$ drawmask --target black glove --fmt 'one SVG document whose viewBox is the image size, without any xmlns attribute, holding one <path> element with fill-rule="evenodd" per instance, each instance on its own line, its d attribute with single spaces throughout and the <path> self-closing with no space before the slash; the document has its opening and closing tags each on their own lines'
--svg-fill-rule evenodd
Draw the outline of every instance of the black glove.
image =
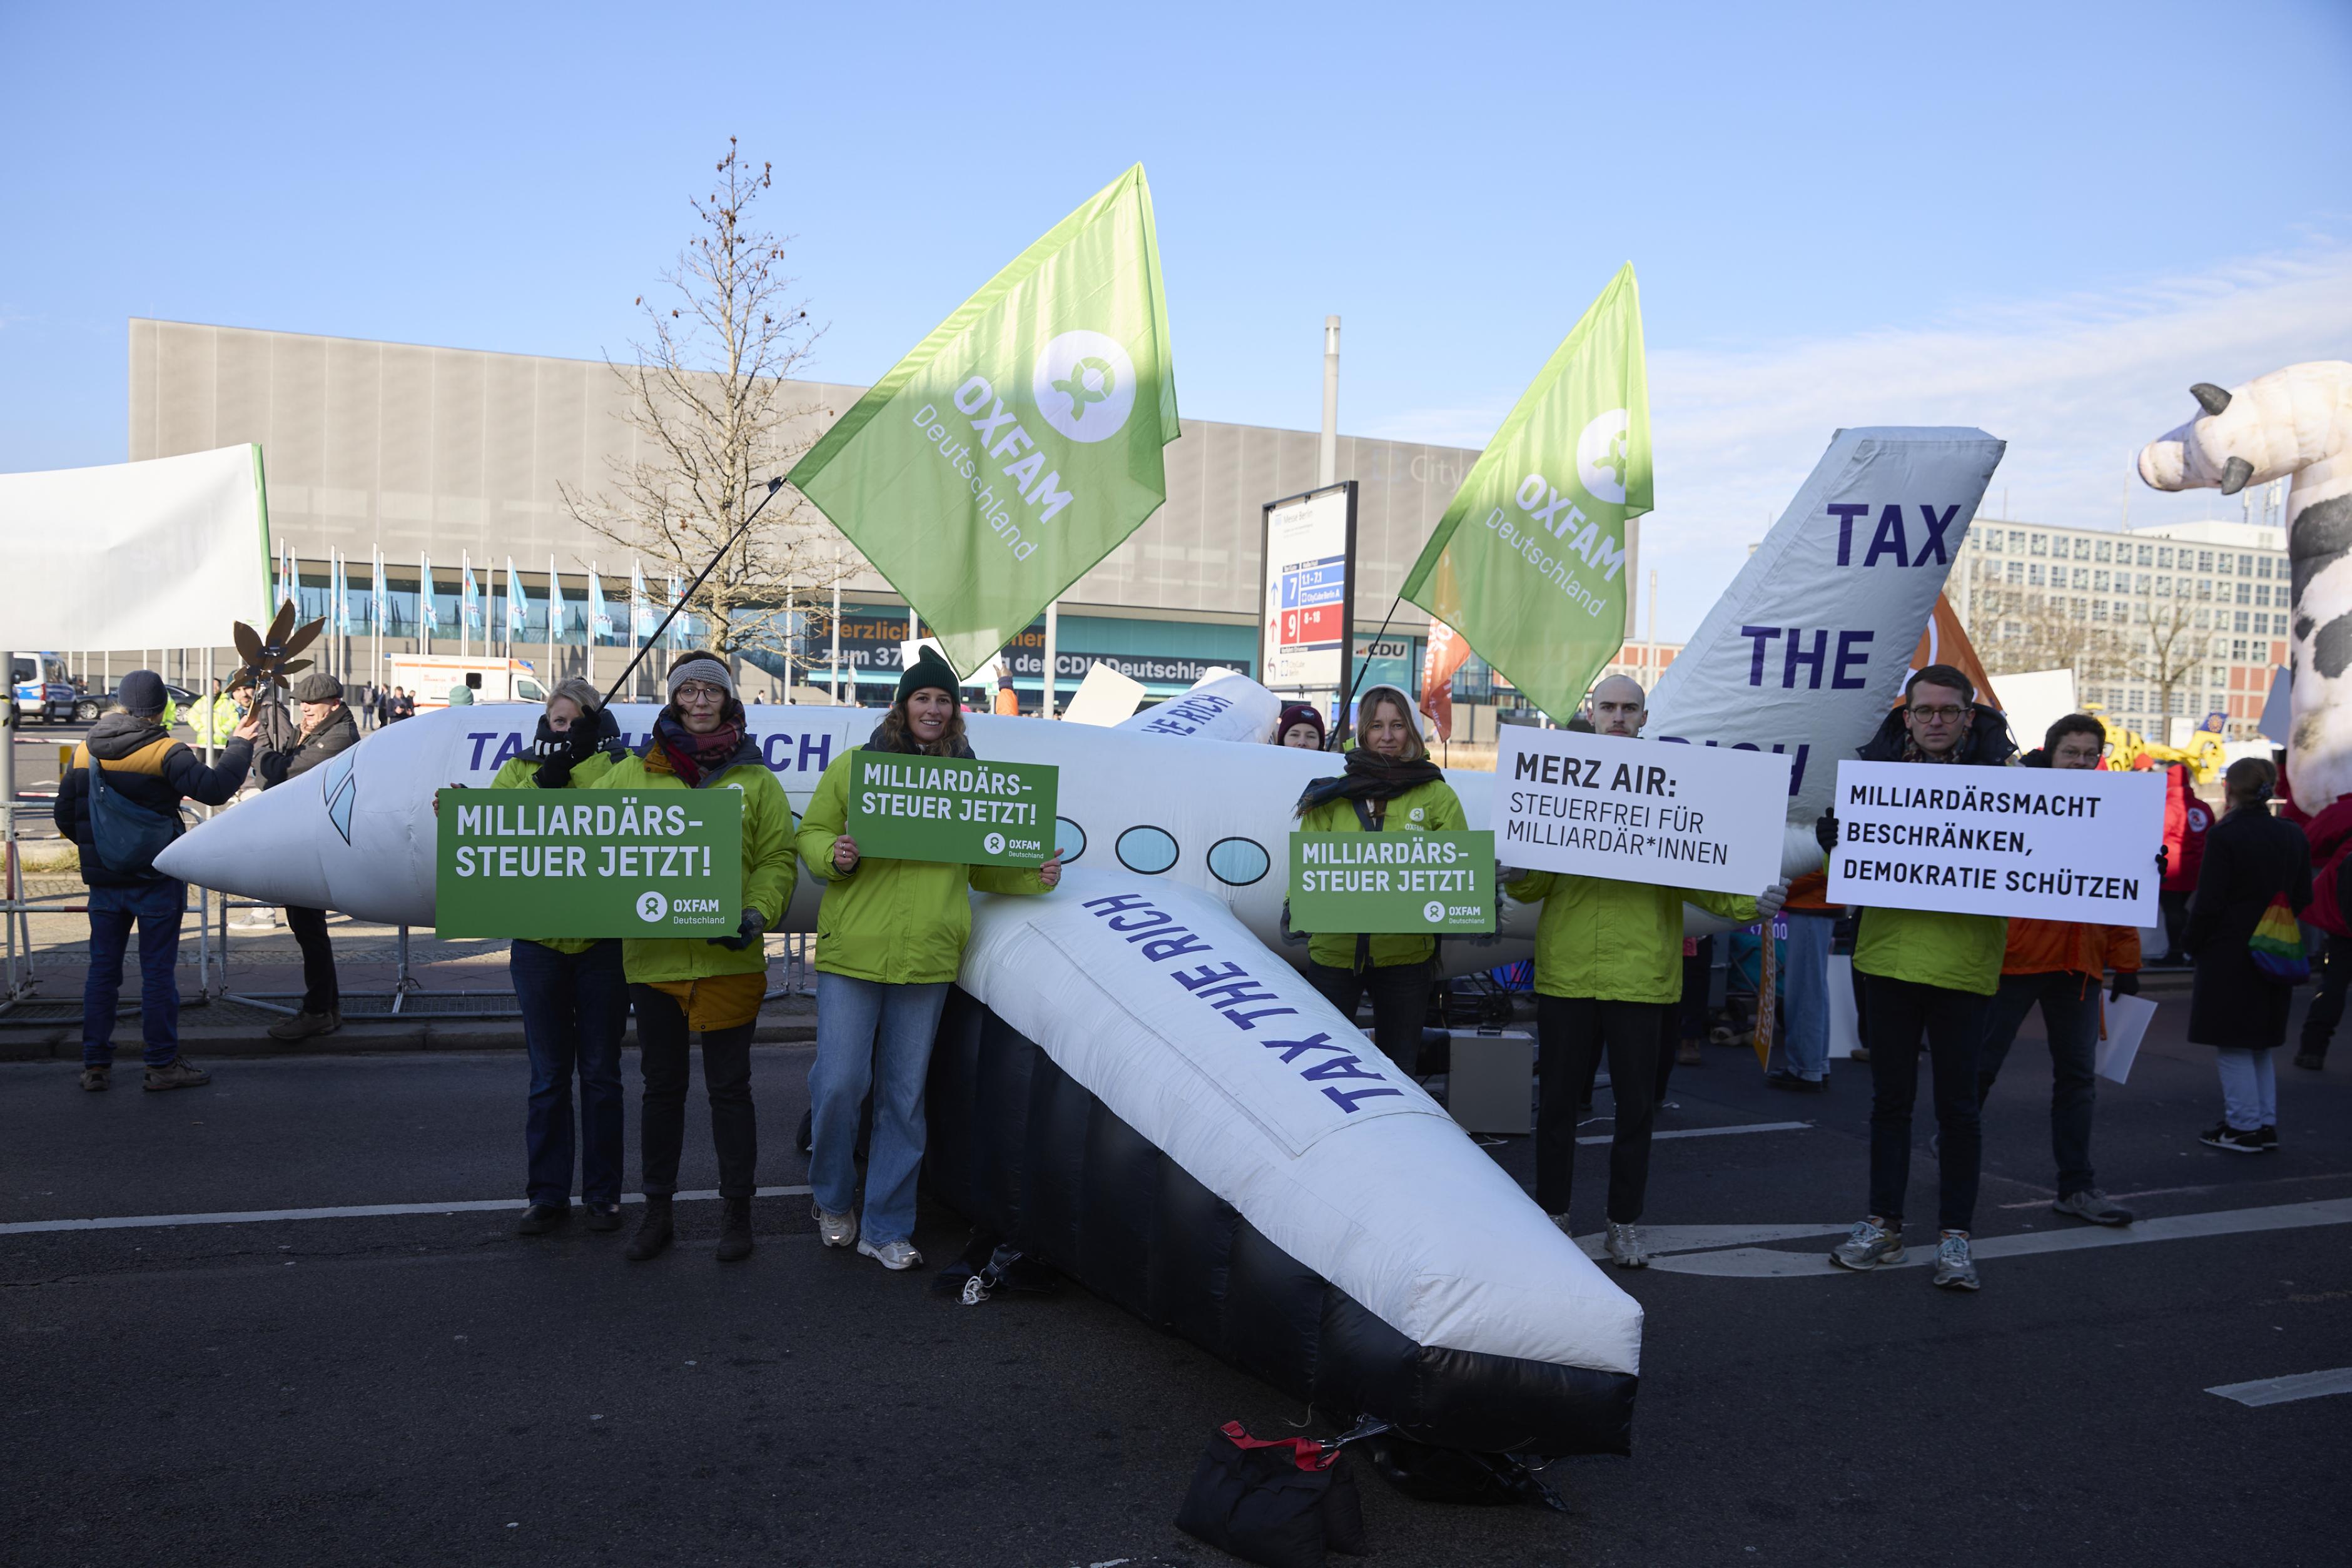
<svg viewBox="0 0 2352 1568">
<path fill-rule="evenodd" d="M 1825 854 L 1833 851 L 1839 841 L 1839 825 L 1832 810 L 1825 810 L 1817 821 L 1814 831 L 1817 841 Z"/>
<path fill-rule="evenodd" d="M 731 937 L 705 939 L 710 944 L 732 950 L 742 950 L 760 939 L 765 928 L 765 919 L 758 910 L 746 908 L 742 913 L 737 936 Z"/>
<path fill-rule="evenodd" d="M 2161 844 L 2155 853 L 2155 862 L 2159 879 L 2168 874 L 2168 849 Z"/>
<path fill-rule="evenodd" d="M 2138 996 L 2139 992 L 2139 982 L 2137 972 L 2118 971 L 2114 975 L 2109 994 L 2110 999 L 2124 995 Z"/>
<path fill-rule="evenodd" d="M 573 769 L 594 753 L 596 738 L 594 727 L 585 719 L 576 721 L 562 733 L 554 732 L 543 715 L 539 723 L 533 751 L 541 764 L 533 781 L 541 789 L 563 789 L 569 787 Z"/>
</svg>

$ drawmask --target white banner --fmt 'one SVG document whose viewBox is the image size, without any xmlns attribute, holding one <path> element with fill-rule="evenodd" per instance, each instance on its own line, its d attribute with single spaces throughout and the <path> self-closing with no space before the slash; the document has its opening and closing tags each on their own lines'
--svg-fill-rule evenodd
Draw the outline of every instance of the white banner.
<svg viewBox="0 0 2352 1568">
<path fill-rule="evenodd" d="M 270 617 L 269 560 L 259 448 L 238 446 L 124 465 L 0 476 L 0 559 L 5 559 L 5 601 L 0 612 L 17 650 L 58 651 L 215 646 L 228 643 L 233 620 L 265 627 Z"/>
<path fill-rule="evenodd" d="M 1841 835 L 1830 858 L 1829 903 L 2139 926 L 2157 923 L 2158 883 L 2155 856 L 2163 838 L 2164 781 L 2158 773 L 1848 761 L 1838 766 L 1834 802 Z"/>
<path fill-rule="evenodd" d="M 1745 895 L 1758 894 L 1779 880 L 1790 759 L 1769 753 L 1688 746 L 1513 725 L 1500 727 L 1492 822 L 1498 857 L 1504 865 Z"/>
<path fill-rule="evenodd" d="M 1867 741 L 1896 700 L 1912 656 L 2005 444 L 1975 428 L 1895 427 L 1840 430 L 1803 486 L 1656 685 L 1646 730 L 1654 738 L 1729 747 L 1743 744 L 1789 755 L 1795 765 L 1787 805 L 1791 821 L 1811 822 L 1829 802 L 1833 759 L 1850 757 Z"/>
</svg>

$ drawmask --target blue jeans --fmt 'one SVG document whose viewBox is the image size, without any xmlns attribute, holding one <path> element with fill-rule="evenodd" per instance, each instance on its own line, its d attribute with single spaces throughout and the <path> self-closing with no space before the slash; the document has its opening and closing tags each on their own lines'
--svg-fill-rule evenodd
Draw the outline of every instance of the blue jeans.
<svg viewBox="0 0 2352 1568">
<path fill-rule="evenodd" d="M 863 1236 L 876 1246 L 911 1239 L 916 1215 L 916 1186 L 926 1142 L 924 1086 L 949 983 L 897 984 L 866 981 L 820 970 L 817 977 L 817 1049 L 809 1081 L 813 1112 L 811 1183 L 815 1204 L 830 1214 L 851 1213 L 857 1197 L 855 1150 L 862 1103 L 871 1088 L 875 1111 L 866 1174 Z"/>
<path fill-rule="evenodd" d="M 141 1016 L 145 1066 L 164 1067 L 177 1060 L 179 1003 L 175 970 L 186 884 L 175 880 L 158 878 L 133 887 L 90 886 L 87 897 L 90 935 L 89 962 L 85 983 L 83 1059 L 85 1067 L 111 1067 L 117 1004 L 130 932 L 137 923 L 142 985 Z"/>
<path fill-rule="evenodd" d="M 1785 968 L 1780 978 L 1785 1025 L 1779 1042 L 1780 1066 L 1811 1082 L 1828 1077 L 1829 992 L 1828 972 L 1834 920 L 1792 913 L 1789 915 Z"/>
<path fill-rule="evenodd" d="M 614 1207 L 620 1200 L 624 1148 L 624 1108 L 619 1054 L 629 1006 L 619 940 L 602 940 L 584 952 L 570 955 L 525 939 L 510 944 L 510 973 L 521 1012 L 531 1077 L 526 1123 L 528 1202 L 561 1207 L 570 1201 L 574 1150 L 572 1078 L 580 1079 L 579 1134 L 581 1192 L 583 1202 L 600 1207 Z"/>
</svg>

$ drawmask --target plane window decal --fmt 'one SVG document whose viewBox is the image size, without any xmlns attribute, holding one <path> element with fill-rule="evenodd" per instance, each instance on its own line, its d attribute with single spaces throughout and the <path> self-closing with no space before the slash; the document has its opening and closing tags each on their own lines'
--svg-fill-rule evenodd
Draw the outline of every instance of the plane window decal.
<svg viewBox="0 0 2352 1568">
<path fill-rule="evenodd" d="M 1145 874 L 1159 874 L 1171 869 L 1177 862 L 1180 852 L 1177 841 L 1163 829 L 1149 825 L 1139 825 L 1124 831 L 1117 841 L 1116 854 L 1120 862 L 1129 869 Z"/>
<path fill-rule="evenodd" d="M 1236 887 L 1252 885 L 1265 877 L 1270 869 L 1270 855 L 1265 847 L 1246 837 L 1229 837 L 1214 843 L 1208 852 L 1207 864 L 1213 874 L 1221 882 Z"/>
<path fill-rule="evenodd" d="M 1057 816 L 1055 847 L 1065 863 L 1073 862 L 1083 857 L 1087 846 L 1087 836 L 1083 827 L 1069 818 Z"/>
</svg>

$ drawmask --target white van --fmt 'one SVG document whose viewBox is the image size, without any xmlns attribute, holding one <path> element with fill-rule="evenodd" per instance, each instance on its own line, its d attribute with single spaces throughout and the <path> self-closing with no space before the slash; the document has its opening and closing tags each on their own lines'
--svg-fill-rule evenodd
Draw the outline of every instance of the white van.
<svg viewBox="0 0 2352 1568">
<path fill-rule="evenodd" d="M 447 706 L 450 690 L 462 685 L 473 689 L 475 702 L 545 702 L 547 694 L 531 661 L 482 656 L 395 654 L 386 656 L 384 686 L 405 688 L 412 695 L 418 712 Z"/>
</svg>

